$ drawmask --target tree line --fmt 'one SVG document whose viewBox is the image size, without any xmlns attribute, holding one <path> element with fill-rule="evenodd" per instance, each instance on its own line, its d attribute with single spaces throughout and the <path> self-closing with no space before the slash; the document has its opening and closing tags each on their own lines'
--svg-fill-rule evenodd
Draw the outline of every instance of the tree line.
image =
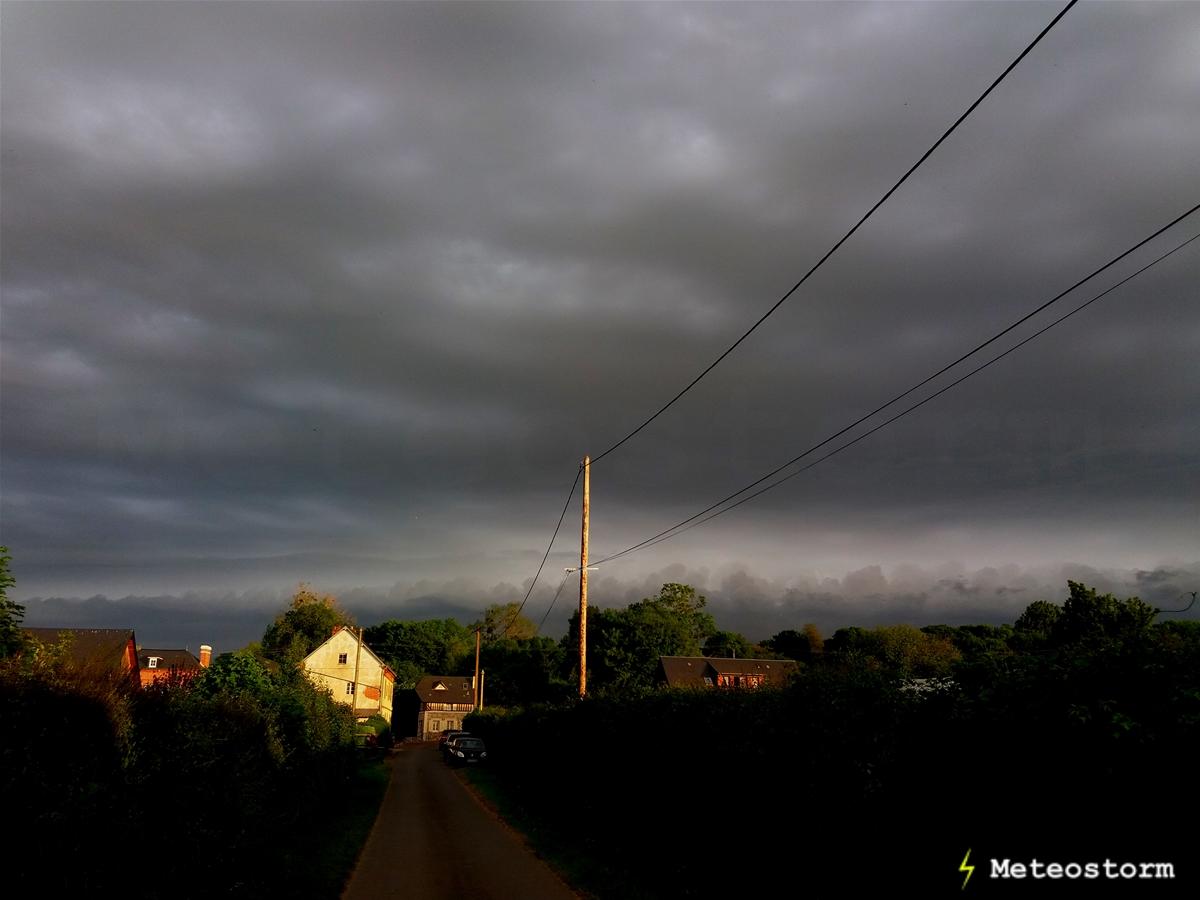
<svg viewBox="0 0 1200 900">
<path fill-rule="evenodd" d="M 1196 889 L 1191 834 L 1175 823 L 1200 800 L 1200 784 L 1187 773 L 1200 743 L 1200 621 L 1157 621 L 1157 611 L 1137 598 L 1120 599 L 1071 581 L 1066 603 L 1034 602 L 1008 625 L 848 628 L 819 643 L 811 629 L 775 637 L 804 661 L 792 683 L 779 690 L 696 689 L 602 692 L 581 702 L 475 714 L 466 725 L 487 740 L 492 766 L 486 775 L 505 812 L 526 821 L 543 853 L 568 865 L 596 897 L 687 898 L 739 892 L 752 882 L 755 892 L 839 896 L 888 895 L 912 889 L 924 896 L 961 894 L 963 854 L 1016 859 L 1175 861 L 1180 880 L 1167 888 Z M 986 881 L 968 890 L 988 892 Z"/>
</svg>

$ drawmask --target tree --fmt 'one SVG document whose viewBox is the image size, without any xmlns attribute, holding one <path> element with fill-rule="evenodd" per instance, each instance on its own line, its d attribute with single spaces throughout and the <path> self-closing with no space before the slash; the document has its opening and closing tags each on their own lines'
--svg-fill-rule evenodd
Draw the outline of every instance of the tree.
<svg viewBox="0 0 1200 900">
<path fill-rule="evenodd" d="M 881 626 L 874 629 L 878 643 L 877 655 L 887 668 L 908 675 L 924 677 L 948 675 L 953 664 L 963 657 L 949 638 L 925 633 L 911 625 L 900 624 L 889 626 Z"/>
<path fill-rule="evenodd" d="M 693 586 L 676 583 L 664 583 L 657 597 L 643 599 L 629 607 L 630 611 L 660 613 L 677 623 L 686 637 L 687 644 L 678 655 L 697 655 L 708 638 L 718 631 L 713 616 L 703 611 L 707 601 L 705 596 L 698 594 Z"/>
<path fill-rule="evenodd" d="M 804 625 L 802 631 L 788 629 L 780 632 L 763 643 L 764 647 L 777 656 L 804 662 L 811 662 L 824 651 L 824 643 L 819 630 L 815 624 L 809 623 Z"/>
<path fill-rule="evenodd" d="M 1038 600 L 1029 604 L 1015 622 L 1014 629 L 1018 632 L 1045 637 L 1049 635 L 1062 613 L 1062 608 L 1048 601 Z"/>
<path fill-rule="evenodd" d="M 21 624 L 25 610 L 24 606 L 10 599 L 7 595 L 8 589 L 16 584 L 10 570 L 11 557 L 7 547 L 0 546 L 0 658 L 16 654 L 24 647 L 24 640 L 21 630 Z"/>
<path fill-rule="evenodd" d="M 952 666 L 962 656 L 949 637 L 938 633 L 927 633 L 906 623 L 869 629 L 854 626 L 837 630 L 828 642 L 825 650 L 852 666 L 865 665 L 870 668 L 883 669 L 900 675 L 925 677 L 948 675 Z"/>
<path fill-rule="evenodd" d="M 559 676 L 565 651 L 555 640 L 543 636 L 519 640 L 506 638 L 489 642 L 481 648 L 481 665 L 485 672 L 485 700 L 488 705 L 517 706 L 562 699 L 570 694 L 570 686 Z"/>
<path fill-rule="evenodd" d="M 727 631 L 717 631 L 716 633 L 708 637 L 704 644 L 702 651 L 704 656 L 728 658 L 732 657 L 741 658 L 749 658 L 753 656 L 753 646 L 748 639 L 740 633 Z"/>
<path fill-rule="evenodd" d="M 428 674 L 450 675 L 463 674 L 469 669 L 473 671 L 474 640 L 472 632 L 453 619 L 412 621 L 390 620 L 365 629 L 364 639 L 374 652 L 389 664 L 396 673 L 398 687 L 410 687 L 422 676 Z"/>
<path fill-rule="evenodd" d="M 985 624 L 956 626 L 940 624 L 925 626 L 920 629 L 925 634 L 947 640 L 960 652 L 965 660 L 972 662 L 990 655 L 1009 656 L 1012 652 L 1012 647 L 1010 643 L 1014 636 L 1013 628 L 1007 625 L 995 626 Z"/>
<path fill-rule="evenodd" d="M 239 652 L 222 654 L 207 668 L 201 674 L 196 683 L 196 688 L 203 696 L 212 696 L 219 693 L 230 694 L 248 694 L 255 697 L 265 697 L 272 689 L 272 682 L 270 673 L 260 660 L 250 653 Z"/>
<path fill-rule="evenodd" d="M 470 631 L 480 628 L 483 641 L 492 641 L 502 637 L 518 640 L 533 638 L 537 633 L 537 626 L 529 619 L 519 613 L 520 604 L 513 602 L 503 604 L 494 604 L 487 607 L 482 620 L 468 627 Z"/>
<path fill-rule="evenodd" d="M 718 631 L 713 617 L 702 610 L 707 600 L 688 585 L 669 583 L 663 585 L 659 595 L 639 601 L 624 609 L 606 610 L 596 607 L 589 611 L 588 628 L 588 688 L 596 691 L 610 686 L 625 689 L 651 687 L 654 682 L 660 656 L 699 656 L 704 643 Z M 564 665 L 575 662 L 579 631 L 579 620 L 577 611 L 572 617 L 567 635 L 563 639 Z"/>
<path fill-rule="evenodd" d="M 289 609 L 279 614 L 271 625 L 265 631 L 262 642 L 263 653 L 284 667 L 294 666 L 332 635 L 334 626 L 349 626 L 354 624 L 354 618 L 339 606 L 334 595 L 316 595 L 307 583 L 301 583 L 293 596 Z"/>
<path fill-rule="evenodd" d="M 1098 595 L 1096 590 L 1074 581 L 1068 581 L 1069 596 L 1052 628 L 1051 637 L 1056 644 L 1083 642 L 1092 643 L 1125 642 L 1140 636 L 1149 629 L 1158 611 L 1134 596 L 1123 601 L 1110 594 Z"/>
</svg>

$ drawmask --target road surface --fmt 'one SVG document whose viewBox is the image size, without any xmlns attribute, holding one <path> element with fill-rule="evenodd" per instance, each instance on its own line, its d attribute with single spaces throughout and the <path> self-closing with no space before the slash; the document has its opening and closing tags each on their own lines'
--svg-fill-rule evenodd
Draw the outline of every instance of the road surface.
<svg viewBox="0 0 1200 900">
<path fill-rule="evenodd" d="M 436 746 L 418 745 L 402 748 L 394 758 L 392 775 L 379 815 L 341 900 L 386 900 L 393 897 L 408 900 L 578 900 L 578 896 L 472 796 L 442 760 Z"/>
</svg>

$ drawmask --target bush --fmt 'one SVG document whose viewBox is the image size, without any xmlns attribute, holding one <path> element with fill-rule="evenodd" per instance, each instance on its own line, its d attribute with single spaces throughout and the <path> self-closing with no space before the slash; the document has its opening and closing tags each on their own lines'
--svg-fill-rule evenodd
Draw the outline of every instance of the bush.
<svg viewBox="0 0 1200 900">
<path fill-rule="evenodd" d="M 82 671 L 59 665 L 51 653 L 0 660 L 0 715 L 5 725 L 0 741 L 0 786 L 9 816 L 23 824 L 12 848 L 11 887 L 53 895 L 112 895 L 129 890 L 130 843 L 136 843 L 138 895 L 148 898 L 190 896 L 184 885 L 196 885 L 196 894 L 272 897 L 280 880 L 271 863 L 287 848 L 281 837 L 337 800 L 354 769 L 354 722 L 350 710 L 294 673 L 272 674 L 251 657 L 224 657 L 198 677 L 165 679 L 141 690 L 128 676 L 110 672 Z"/>
</svg>

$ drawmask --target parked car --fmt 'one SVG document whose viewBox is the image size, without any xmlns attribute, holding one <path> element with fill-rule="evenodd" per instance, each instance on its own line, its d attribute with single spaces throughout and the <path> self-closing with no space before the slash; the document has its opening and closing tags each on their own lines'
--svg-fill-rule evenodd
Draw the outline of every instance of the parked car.
<svg viewBox="0 0 1200 900">
<path fill-rule="evenodd" d="M 475 764 L 486 761 L 488 754 L 483 740 L 476 737 L 462 736 L 457 738 L 452 742 L 447 742 L 447 761 L 453 765 Z"/>
<path fill-rule="evenodd" d="M 445 754 L 448 743 L 455 738 L 462 736 L 469 736 L 470 732 L 461 730 L 445 729 L 441 734 L 439 741 L 439 749 Z"/>
</svg>

